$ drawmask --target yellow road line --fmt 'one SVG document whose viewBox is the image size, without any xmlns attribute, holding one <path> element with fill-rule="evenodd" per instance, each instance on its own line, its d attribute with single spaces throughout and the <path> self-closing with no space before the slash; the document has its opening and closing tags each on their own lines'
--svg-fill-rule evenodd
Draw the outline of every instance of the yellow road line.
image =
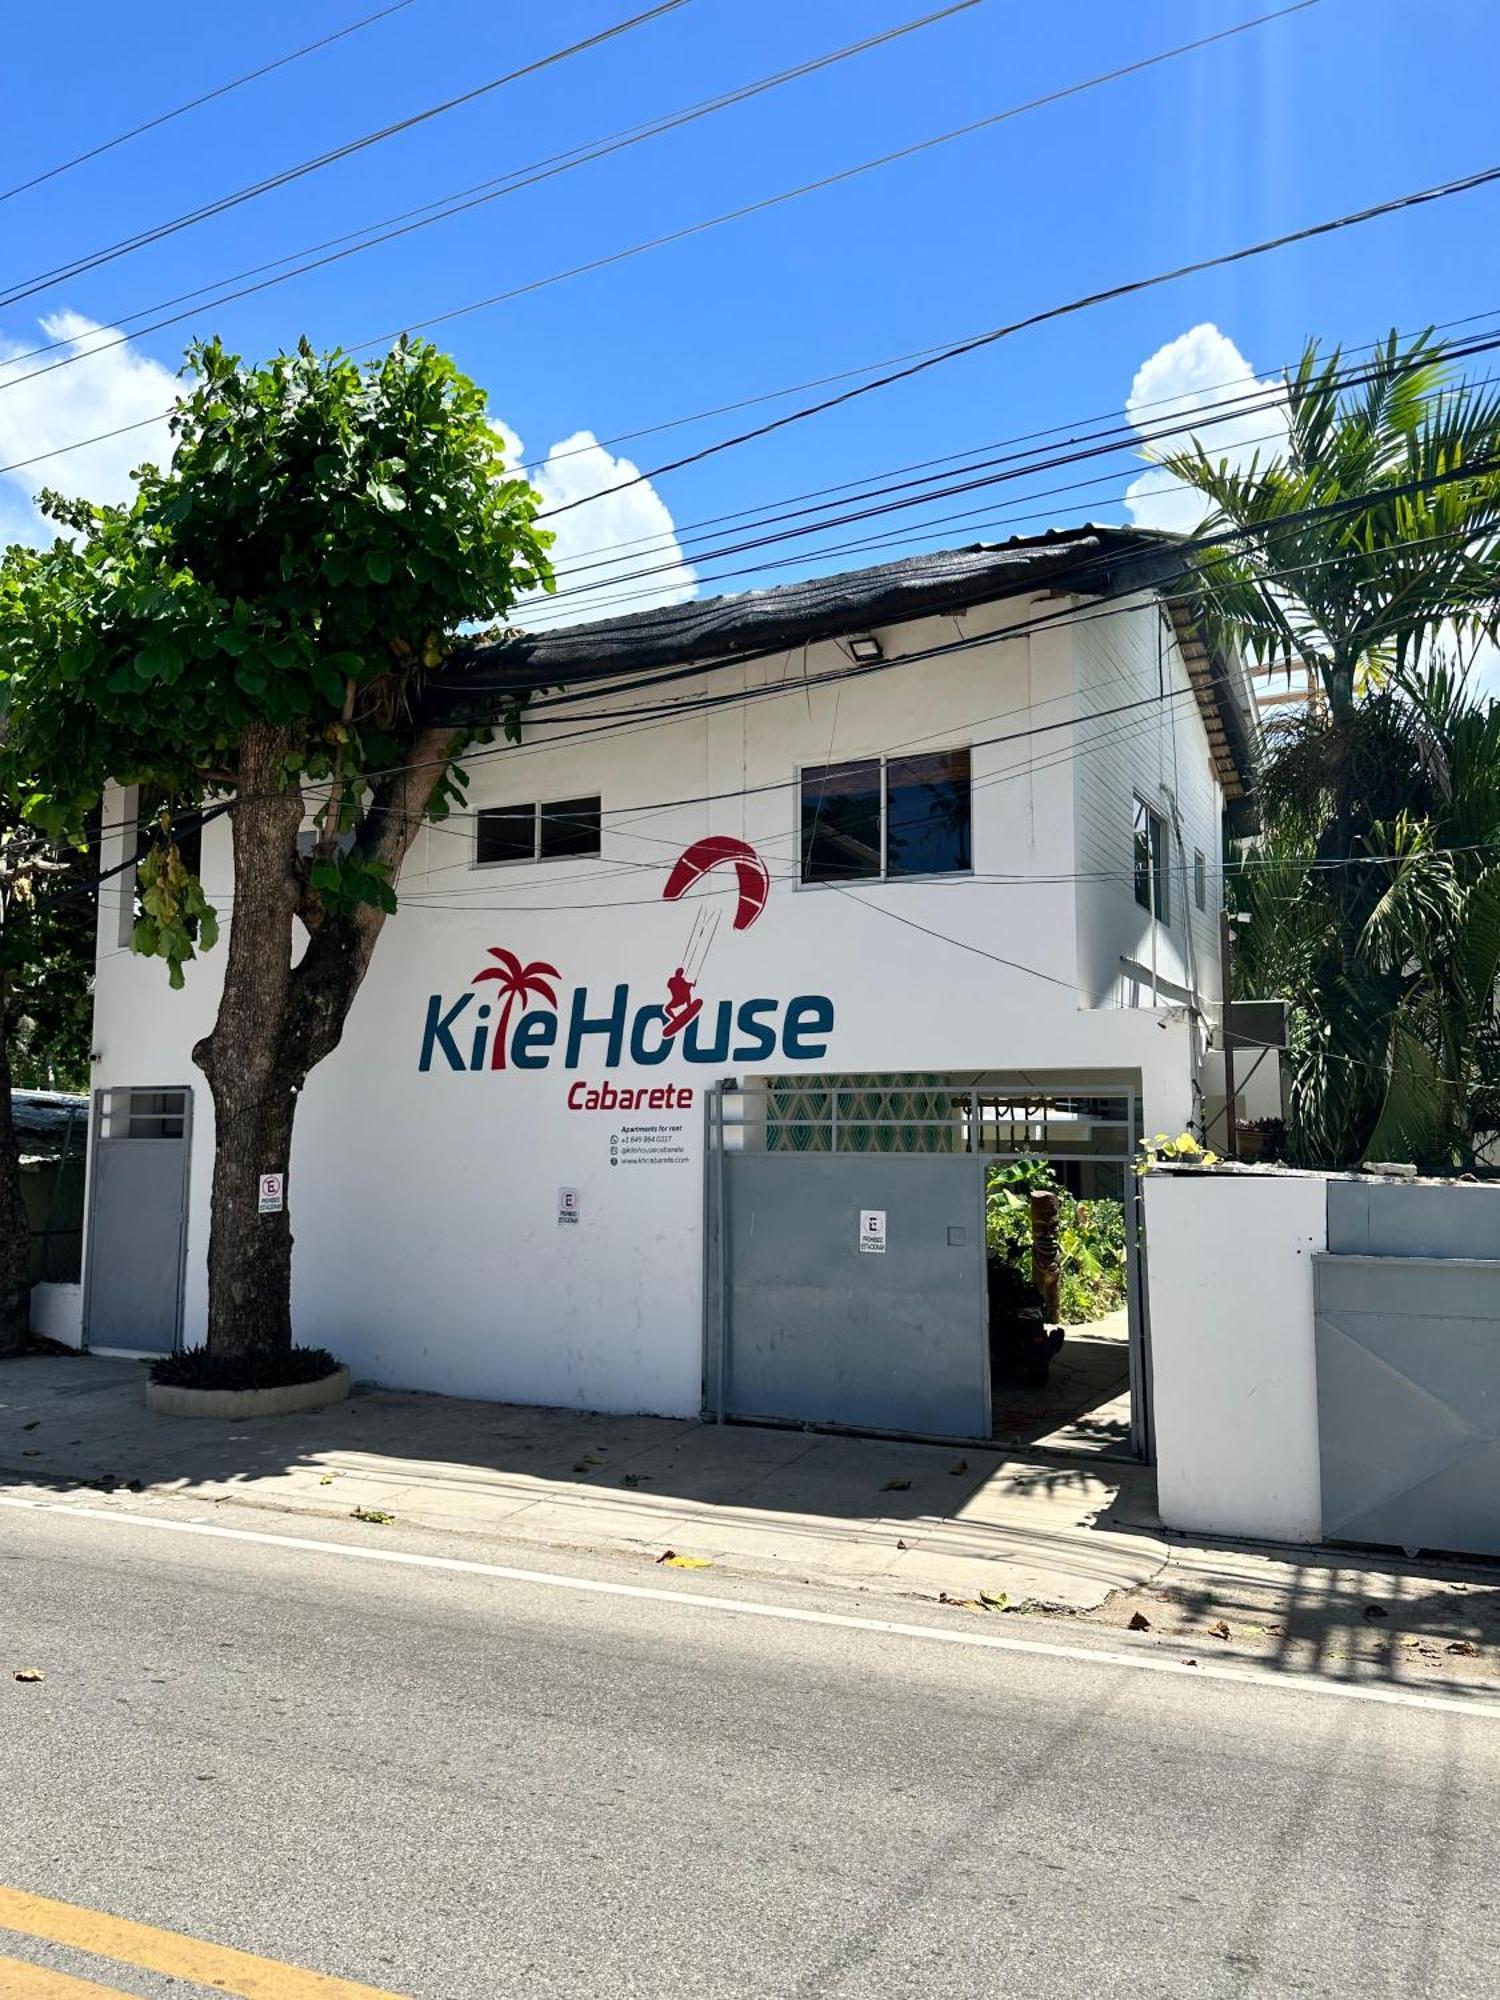
<svg viewBox="0 0 1500 2000">
<path fill-rule="evenodd" d="M 0 1885 L 0 1928 L 64 1945 L 141 1969 L 221 1990 L 244 2000 L 405 2000 L 405 1996 L 302 1969 L 170 1931 Z M 77 1982 L 56 1988 L 56 2000 L 71 2000 L 97 1990 Z M 47 1988 L 19 1989 L 30 2000 L 33 1990 L 41 2000 L 52 2000 Z"/>
<path fill-rule="evenodd" d="M 27 1962 L 0 1956 L 0 1992 L 9 2000 L 133 2000 L 131 1996 L 114 1987 L 106 1987 Z"/>
</svg>

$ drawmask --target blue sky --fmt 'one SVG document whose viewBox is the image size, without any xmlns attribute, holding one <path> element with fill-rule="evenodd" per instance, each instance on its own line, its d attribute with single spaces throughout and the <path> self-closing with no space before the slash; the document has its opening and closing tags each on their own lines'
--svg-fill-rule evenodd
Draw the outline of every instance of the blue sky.
<svg viewBox="0 0 1500 2000">
<path fill-rule="evenodd" d="M 1322 0 L 1302 13 L 785 206 L 451 323 L 437 332 L 533 456 L 573 440 L 548 474 L 553 495 L 593 490 L 618 476 L 610 457 L 577 444 L 966 334 L 1061 300 L 1493 163 L 1487 80 L 1500 56 L 1500 15 L 1483 0 Z M 1266 0 L 1040 7 L 984 0 L 961 15 L 752 103 L 34 382 L 0 387 L 0 463 L 149 413 L 188 336 L 213 332 L 252 356 L 297 340 L 352 344 L 682 226 L 1269 10 Z M 1143 362 L 1204 322 L 1237 348 L 1207 348 L 1264 374 L 1295 354 L 1308 333 L 1356 344 L 1386 331 L 1500 309 L 1492 266 L 1500 194 L 1490 189 L 1098 309 L 955 364 L 570 518 L 566 556 L 849 478 L 1122 409 Z M 676 108 L 912 17 L 920 0 L 693 1 L 661 20 L 210 222 L 0 310 L 0 353 L 35 345 L 41 316 L 72 333 Z M 6 288 L 626 17 L 633 1 L 574 0 L 546 9 L 417 0 L 386 21 L 0 206 Z M 78 1 L 64 12 L 29 7 L 8 24 L 0 184 L 7 187 L 120 129 L 356 18 L 376 0 L 319 0 L 222 10 Z M 0 531 L 29 533 L 28 487 L 49 479 L 105 494 L 148 447 L 142 436 L 0 478 Z M 1120 519 L 1130 464 L 1100 485 L 1044 501 L 1013 490 L 972 510 Z M 618 447 L 643 469 L 738 426 L 721 418 Z M 879 558 L 821 556 L 813 544 L 802 569 Z M 934 546 L 914 516 L 908 546 Z M 1169 356 L 1156 387 L 1177 388 Z"/>
</svg>

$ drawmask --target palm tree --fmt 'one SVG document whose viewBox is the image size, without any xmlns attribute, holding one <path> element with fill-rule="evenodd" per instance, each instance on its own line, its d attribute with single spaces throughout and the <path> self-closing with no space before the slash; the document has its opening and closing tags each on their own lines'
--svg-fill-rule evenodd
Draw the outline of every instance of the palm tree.
<svg viewBox="0 0 1500 2000">
<path fill-rule="evenodd" d="M 1211 623 L 1264 663 L 1313 666 L 1335 724 L 1352 712 L 1361 683 L 1397 678 L 1429 661 L 1434 643 L 1496 633 L 1500 546 L 1500 395 L 1451 380 L 1441 345 L 1422 333 L 1403 348 L 1394 331 L 1366 366 L 1349 370 L 1337 348 L 1323 361 L 1313 340 L 1285 384 L 1286 447 L 1262 465 L 1258 453 L 1243 470 L 1211 458 L 1200 440 L 1161 459 L 1166 468 L 1210 503 L 1200 535 L 1227 539 L 1202 555 L 1193 582 Z"/>
<path fill-rule="evenodd" d="M 1351 370 L 1310 342 L 1285 387 L 1286 446 L 1242 469 L 1212 459 L 1199 441 L 1162 462 L 1208 503 L 1192 587 L 1212 630 L 1266 665 L 1312 667 L 1323 703 L 1272 731 L 1260 786 L 1269 835 L 1236 888 L 1250 919 L 1236 958 L 1236 990 L 1285 993 L 1292 1001 L 1292 1137 L 1302 1159 L 1344 1166 L 1382 1148 L 1433 1163 L 1472 1160 L 1478 1125 L 1494 1111 L 1488 1084 L 1495 974 L 1482 994 L 1472 985 L 1490 961 L 1475 942 L 1462 981 L 1453 954 L 1484 933 L 1491 893 L 1478 885 L 1500 853 L 1500 727 L 1467 687 L 1463 651 L 1500 627 L 1500 396 L 1451 378 L 1442 348 L 1425 333 L 1403 347 L 1394 332 L 1367 365 Z"/>
<path fill-rule="evenodd" d="M 517 999 L 524 1005 L 534 998 L 544 1000 L 555 1009 L 558 1003 L 555 988 L 548 982 L 560 977 L 557 968 L 546 962 L 536 961 L 524 965 L 515 954 L 503 948 L 488 948 L 488 955 L 497 960 L 498 965 L 480 970 L 471 983 L 498 982 L 503 1003 L 492 1041 L 491 1069 L 505 1069 L 510 1016 Z"/>
</svg>

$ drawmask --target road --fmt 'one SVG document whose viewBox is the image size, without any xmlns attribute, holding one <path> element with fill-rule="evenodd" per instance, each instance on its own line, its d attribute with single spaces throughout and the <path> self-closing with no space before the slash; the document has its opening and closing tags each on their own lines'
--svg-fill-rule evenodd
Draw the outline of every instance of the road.
<svg viewBox="0 0 1500 2000">
<path fill-rule="evenodd" d="M 231 1990 L 262 2000 L 342 2000 L 351 1987 L 430 2000 L 627 1996 L 800 2000 L 1101 1996 L 1449 1995 L 1486 1989 L 1500 1963 L 1500 1893 L 1494 1870 L 1500 1767 L 1500 1707 L 1462 1698 L 1373 1702 L 1253 1671 L 1240 1680 L 1127 1664 L 1066 1625 L 932 1613 L 930 1631 L 884 1632 L 854 1597 L 830 1602 L 792 1584 L 752 1588 L 741 1610 L 721 1609 L 713 1576 L 578 1561 L 543 1584 L 446 1564 L 477 1546 L 362 1526 L 299 1547 L 294 1526 L 266 1512 L 159 1510 L 147 1521 L 102 1501 L 97 1510 L 0 1509 L 0 1995 L 187 2000 Z M 92 1911 L 132 1920 L 129 1932 L 98 1929 Z"/>
</svg>

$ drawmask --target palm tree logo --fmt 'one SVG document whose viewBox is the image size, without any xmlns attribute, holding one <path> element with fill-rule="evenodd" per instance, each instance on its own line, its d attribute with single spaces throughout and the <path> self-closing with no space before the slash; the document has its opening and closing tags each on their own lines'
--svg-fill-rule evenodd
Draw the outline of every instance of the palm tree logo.
<svg viewBox="0 0 1500 2000">
<path fill-rule="evenodd" d="M 515 954 L 503 948 L 491 947 L 487 954 L 499 962 L 480 971 L 470 984 L 498 981 L 503 1004 L 493 1038 L 490 1068 L 505 1069 L 510 1016 L 518 999 L 524 1005 L 533 999 L 543 1000 L 555 1009 L 558 1003 L 555 989 L 549 982 L 560 977 L 557 968 L 543 960 L 523 964 Z"/>
</svg>

